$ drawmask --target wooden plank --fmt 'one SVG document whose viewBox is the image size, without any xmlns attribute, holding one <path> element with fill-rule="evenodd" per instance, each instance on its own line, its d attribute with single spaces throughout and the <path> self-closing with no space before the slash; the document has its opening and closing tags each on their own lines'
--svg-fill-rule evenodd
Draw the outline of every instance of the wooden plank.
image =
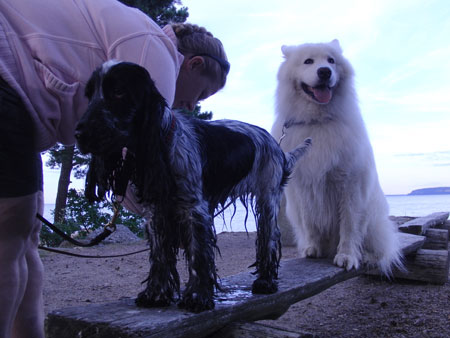
<svg viewBox="0 0 450 338">
<path fill-rule="evenodd" d="M 312 296 L 340 282 L 354 277 L 364 272 L 364 269 L 347 271 L 332 264 L 332 259 L 293 259 L 282 261 L 279 273 L 279 291 L 271 295 L 252 295 L 251 286 L 255 277 L 250 272 L 244 272 L 234 276 L 228 277 L 222 280 L 223 292 L 219 292 L 216 297 L 216 309 L 195 314 L 178 309 L 175 305 L 165 308 L 144 309 L 136 307 L 133 300 L 129 299 L 107 304 L 95 304 L 58 310 L 49 314 L 46 321 L 47 338 L 73 337 L 94 338 L 119 337 L 123 338 L 146 337 L 204 337 L 234 322 L 251 321 L 270 318 L 276 318 L 286 311 L 291 305 L 301 300 Z M 399 234 L 403 250 L 408 254 L 423 244 L 424 237 L 407 234 Z"/>
<path fill-rule="evenodd" d="M 424 238 L 423 245 L 419 243 L 412 243 L 407 250 L 403 250 L 406 256 L 404 261 L 405 269 L 404 271 L 397 269 L 393 271 L 393 276 L 396 278 L 420 281 L 436 284 L 443 284 L 448 281 L 449 269 L 449 264 L 448 239 L 447 230 L 435 229 L 428 229 Z M 380 272 L 376 269 L 366 273 L 370 275 L 380 275 Z M 402 241 L 404 246 L 407 241 Z M 400 234 L 400 236 L 408 234 Z"/>
<path fill-rule="evenodd" d="M 402 233 L 400 232 L 396 234 L 399 236 L 400 246 L 401 246 L 403 255 L 405 256 L 415 252 L 422 247 L 426 239 L 424 236 L 420 236 L 406 233 Z"/>
<path fill-rule="evenodd" d="M 233 323 L 225 328 L 213 334 L 213 338 L 310 338 L 315 337 L 312 333 L 287 330 L 282 329 L 264 324 L 258 323 Z"/>
<path fill-rule="evenodd" d="M 447 249 L 447 245 L 448 241 L 447 236 L 447 230 L 435 229 L 428 229 L 422 246 L 418 246 L 419 243 L 415 243 L 409 247 L 405 255 L 404 265 L 406 270 L 402 271 L 397 269 L 393 272 L 394 277 L 404 279 L 420 281 L 436 284 L 443 284 L 448 281 L 449 265 L 449 255 Z M 375 270 L 367 272 L 371 275 L 380 275 L 379 271 Z"/>
<path fill-rule="evenodd" d="M 447 249 L 439 250 L 419 249 L 415 255 L 412 255 L 406 258 L 405 262 L 406 272 L 398 271 L 395 273 L 395 277 L 412 280 L 421 281 L 442 285 L 448 281 L 449 271 L 449 252 Z"/>
<path fill-rule="evenodd" d="M 441 229 L 446 230 L 448 231 L 449 239 L 450 241 L 450 220 L 448 220 L 442 224 L 436 226 L 437 229 Z"/>
<path fill-rule="evenodd" d="M 399 230 L 403 232 L 413 234 L 420 235 L 424 234 L 427 229 L 434 226 L 442 224 L 447 220 L 449 216 L 449 212 L 436 212 L 424 217 L 420 217 L 404 223 L 399 226 Z"/>
<path fill-rule="evenodd" d="M 412 234 L 399 232 L 397 235 L 399 237 L 400 245 L 401 246 L 403 255 L 406 256 L 411 254 L 415 254 L 420 248 L 422 248 L 427 238 L 423 236 L 414 235 Z M 367 271 L 366 270 L 366 274 L 371 275 L 383 275 L 378 268 L 374 268 Z M 396 271 L 394 271 L 394 277 L 396 277 Z"/>
<path fill-rule="evenodd" d="M 292 259 L 282 262 L 280 270 L 279 291 L 271 295 L 252 295 L 251 286 L 255 277 L 250 273 L 246 272 L 222 280 L 222 285 L 224 292 L 217 293 L 215 310 L 194 314 L 180 310 L 173 306 L 166 308 L 145 309 L 136 307 L 132 299 L 106 304 L 96 304 L 54 311 L 48 315 L 47 324 L 47 337 L 52 338 L 80 336 L 84 338 L 123 337 L 203 337 L 235 321 L 252 321 L 260 319 L 275 318 L 285 312 L 291 304 L 320 292 L 337 283 L 358 275 L 361 271 L 346 271 L 333 265 L 331 260 Z"/>
<path fill-rule="evenodd" d="M 444 229 L 428 229 L 425 233 L 426 240 L 422 248 L 424 249 L 439 250 L 448 250 L 448 230 Z"/>
</svg>

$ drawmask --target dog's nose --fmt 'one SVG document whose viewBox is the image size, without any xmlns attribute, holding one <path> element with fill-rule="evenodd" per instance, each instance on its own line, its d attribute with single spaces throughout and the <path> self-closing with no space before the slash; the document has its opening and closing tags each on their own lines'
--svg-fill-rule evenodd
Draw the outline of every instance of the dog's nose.
<svg viewBox="0 0 450 338">
<path fill-rule="evenodd" d="M 317 70 L 318 77 L 322 80 L 326 80 L 330 79 L 332 72 L 331 74 L 331 69 L 327 67 L 322 67 Z"/>
</svg>

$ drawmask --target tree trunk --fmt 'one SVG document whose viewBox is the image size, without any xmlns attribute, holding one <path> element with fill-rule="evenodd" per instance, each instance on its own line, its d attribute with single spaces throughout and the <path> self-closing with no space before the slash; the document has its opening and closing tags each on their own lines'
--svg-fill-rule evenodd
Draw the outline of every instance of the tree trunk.
<svg viewBox="0 0 450 338">
<path fill-rule="evenodd" d="M 74 145 L 70 146 L 65 146 L 63 150 L 63 154 L 61 164 L 61 168 L 56 199 L 55 204 L 54 215 L 54 223 L 62 223 L 64 220 L 64 210 L 66 206 L 68 191 L 69 186 L 71 182 L 70 180 L 71 172 L 73 167 Z"/>
</svg>

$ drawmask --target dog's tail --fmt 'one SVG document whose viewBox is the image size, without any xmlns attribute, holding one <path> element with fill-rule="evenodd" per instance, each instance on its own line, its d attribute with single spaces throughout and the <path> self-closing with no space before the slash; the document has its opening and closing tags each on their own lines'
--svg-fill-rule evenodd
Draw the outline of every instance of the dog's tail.
<svg viewBox="0 0 450 338">
<path fill-rule="evenodd" d="M 293 150 L 289 152 L 285 153 L 286 162 L 285 167 L 285 171 L 289 174 L 286 176 L 289 176 L 292 171 L 293 168 L 297 161 L 305 154 L 312 143 L 312 139 L 310 138 L 306 138 L 301 145 L 298 146 Z"/>
<path fill-rule="evenodd" d="M 397 225 L 388 219 L 387 212 L 383 215 L 380 211 L 378 214 L 371 217 L 373 223 L 369 224 L 366 242 L 366 259 L 370 266 L 377 266 L 382 274 L 389 278 L 393 278 L 393 271 L 408 272 L 404 264 L 404 259 L 400 245 L 400 238 L 398 234 L 398 229 Z"/>
</svg>

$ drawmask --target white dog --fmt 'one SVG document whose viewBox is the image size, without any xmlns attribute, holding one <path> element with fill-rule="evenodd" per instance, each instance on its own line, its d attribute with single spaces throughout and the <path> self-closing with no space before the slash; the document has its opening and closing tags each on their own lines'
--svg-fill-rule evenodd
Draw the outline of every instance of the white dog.
<svg viewBox="0 0 450 338">
<path fill-rule="evenodd" d="M 388 205 L 379 184 L 373 153 L 362 117 L 359 110 L 353 83 L 353 70 L 349 62 L 344 58 L 338 40 L 327 43 L 282 47 L 285 60 L 279 68 L 276 96 L 276 119 L 272 128 L 272 135 L 281 142 L 283 150 L 292 149 L 307 137 L 311 137 L 315 144 L 305 156 L 301 166 L 297 166 L 286 188 L 286 214 L 295 231 L 300 255 L 310 257 L 334 257 L 334 264 L 347 269 L 359 268 L 362 263 L 376 264 L 385 275 L 390 275 L 392 267 L 402 265 L 395 225 L 388 218 Z"/>
</svg>

